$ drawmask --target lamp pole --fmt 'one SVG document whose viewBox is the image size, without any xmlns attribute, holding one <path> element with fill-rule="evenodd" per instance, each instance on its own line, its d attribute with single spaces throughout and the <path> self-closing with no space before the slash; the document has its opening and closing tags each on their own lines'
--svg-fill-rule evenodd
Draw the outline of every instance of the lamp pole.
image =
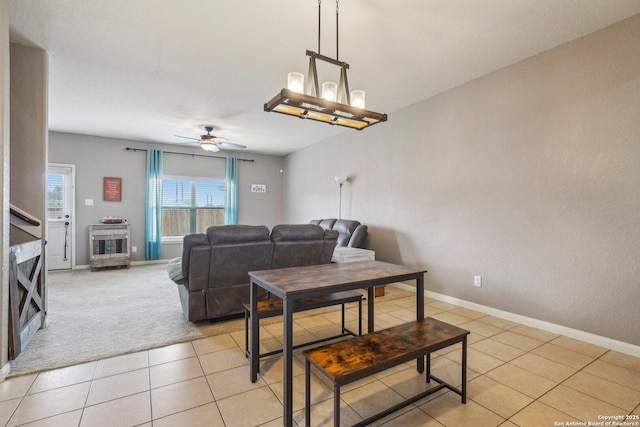
<svg viewBox="0 0 640 427">
<path fill-rule="evenodd" d="M 341 206 L 342 188 L 343 184 L 348 180 L 348 177 L 342 176 L 337 176 L 333 178 L 339 185 L 339 212 L 338 219 L 341 219 Z"/>
</svg>

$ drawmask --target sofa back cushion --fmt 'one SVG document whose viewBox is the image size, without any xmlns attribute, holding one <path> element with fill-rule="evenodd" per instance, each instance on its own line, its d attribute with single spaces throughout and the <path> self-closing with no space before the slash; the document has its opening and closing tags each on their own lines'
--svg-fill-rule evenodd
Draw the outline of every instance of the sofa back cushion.
<svg viewBox="0 0 640 427">
<path fill-rule="evenodd" d="M 333 229 L 338 231 L 339 235 L 337 243 L 337 246 L 348 246 L 350 241 L 351 237 L 356 229 L 360 224 L 358 221 L 353 220 L 349 220 L 339 219 L 334 223 Z"/>
<path fill-rule="evenodd" d="M 324 235 L 325 231 L 320 226 L 312 224 L 288 224 L 274 226 L 271 233 L 271 240 L 274 245 L 271 266 L 272 269 L 302 266 L 315 265 L 320 263 L 325 245 Z"/>
</svg>

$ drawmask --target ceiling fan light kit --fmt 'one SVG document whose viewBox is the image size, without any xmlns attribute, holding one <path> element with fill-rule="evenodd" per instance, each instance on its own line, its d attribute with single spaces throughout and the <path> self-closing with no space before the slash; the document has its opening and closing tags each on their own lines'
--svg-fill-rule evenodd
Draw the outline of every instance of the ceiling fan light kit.
<svg viewBox="0 0 640 427">
<path fill-rule="evenodd" d="M 218 137 L 210 134 L 214 130 L 214 126 L 203 126 L 207 133 L 200 136 L 200 139 L 193 138 L 179 135 L 173 135 L 176 137 L 193 140 L 198 142 L 203 150 L 211 152 L 216 152 L 220 151 L 220 145 L 227 146 L 231 148 L 244 149 L 248 148 L 246 146 L 229 142 L 226 138 L 222 137 Z"/>
<path fill-rule="evenodd" d="M 268 112 L 275 112 L 292 116 L 361 130 L 377 123 L 387 121 L 387 115 L 365 109 L 365 92 L 361 90 L 349 91 L 347 72 L 349 65 L 338 59 L 338 30 L 339 0 L 336 0 L 336 59 L 331 58 L 320 54 L 321 0 L 318 0 L 318 53 L 306 50 L 306 55 L 309 56 L 309 68 L 305 87 L 303 74 L 298 72 L 288 73 L 287 88 L 283 89 L 264 105 L 264 110 Z M 321 92 L 318 81 L 316 59 L 340 67 L 339 83 L 323 82 Z M 343 96 L 346 102 L 343 104 Z"/>
</svg>

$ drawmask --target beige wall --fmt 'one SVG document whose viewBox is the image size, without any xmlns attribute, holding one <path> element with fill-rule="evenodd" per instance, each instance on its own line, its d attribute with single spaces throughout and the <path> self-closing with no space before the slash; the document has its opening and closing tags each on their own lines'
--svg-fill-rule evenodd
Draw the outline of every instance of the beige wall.
<svg viewBox="0 0 640 427">
<path fill-rule="evenodd" d="M 0 0 L 0 100 L 0 157 L 0 185 L 2 189 L 0 193 L 0 218 L 2 226 L 2 231 L 0 235 L 1 276 L 2 282 L 0 289 L 0 366 L 1 370 L 0 381 L 4 380 L 9 371 L 8 358 L 8 316 L 9 246 L 9 181 L 10 177 L 9 158 L 9 112 L 10 108 L 9 93 L 9 83 L 10 71 L 9 58 L 10 48 L 9 37 L 8 8 L 6 0 Z"/>
<path fill-rule="evenodd" d="M 351 177 L 343 190 L 343 217 L 360 220 L 370 226 L 370 245 L 380 260 L 427 267 L 426 290 L 640 346 L 640 220 L 640 14 L 620 23 L 501 70 L 389 115 L 389 121 L 358 133 L 348 130 L 336 137 L 287 156 L 285 164 L 285 194 L 287 221 L 294 222 L 338 215 L 338 187 L 332 178 L 338 174 Z M 376 109 L 375 88 L 368 89 L 369 108 Z M 473 288 L 473 275 L 482 275 L 483 288 Z"/>
<path fill-rule="evenodd" d="M 46 184 L 48 119 L 48 54 L 39 48 L 25 46 L 11 43 L 10 47 L 11 91 L 10 95 L 11 103 L 11 148 L 10 152 L 11 176 L 10 195 L 12 204 L 36 217 L 42 221 L 42 239 L 46 232 L 45 194 Z M 10 236 L 12 245 L 38 239 L 16 227 L 11 227 Z"/>
</svg>

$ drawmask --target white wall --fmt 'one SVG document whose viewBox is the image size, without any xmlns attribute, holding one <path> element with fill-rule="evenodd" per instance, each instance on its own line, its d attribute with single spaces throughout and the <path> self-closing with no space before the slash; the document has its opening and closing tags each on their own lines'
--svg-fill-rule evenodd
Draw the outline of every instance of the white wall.
<svg viewBox="0 0 640 427">
<path fill-rule="evenodd" d="M 126 147 L 143 149 L 152 148 L 191 154 L 208 155 L 201 149 L 85 135 L 49 132 L 49 161 L 54 163 L 76 164 L 76 239 L 76 265 L 88 265 L 88 226 L 107 216 L 123 217 L 131 224 L 132 244 L 139 249 L 132 257 L 133 261 L 145 260 L 144 248 L 146 152 L 126 151 Z M 283 221 L 282 186 L 282 176 L 280 172 L 283 162 L 283 157 L 259 155 L 241 152 L 228 153 L 239 158 L 255 160 L 251 162 L 239 161 L 239 224 L 263 224 L 271 227 Z M 225 176 L 225 160 L 164 154 L 165 173 L 186 176 Z M 103 201 L 103 177 L 122 177 L 122 202 Z M 182 244 L 163 244 L 162 258 L 166 259 L 181 256 Z M 267 184 L 267 193 L 251 193 L 250 184 Z M 85 206 L 85 199 L 93 199 L 94 206 Z M 224 157 L 225 153 L 217 153 Z"/>
<path fill-rule="evenodd" d="M 380 260 L 427 267 L 426 288 L 431 291 L 640 346 L 640 220 L 640 54 L 640 14 L 632 18 L 389 115 L 389 121 L 360 132 L 348 130 L 338 136 L 287 156 L 285 164 L 287 222 L 300 222 L 315 218 L 337 216 L 338 188 L 332 177 L 346 174 L 351 180 L 343 189 L 343 218 L 357 219 L 370 226 L 370 245 Z M 370 108 L 375 110 L 375 87 L 367 91 Z M 482 275 L 483 288 L 473 288 L 473 275 Z"/>
</svg>

